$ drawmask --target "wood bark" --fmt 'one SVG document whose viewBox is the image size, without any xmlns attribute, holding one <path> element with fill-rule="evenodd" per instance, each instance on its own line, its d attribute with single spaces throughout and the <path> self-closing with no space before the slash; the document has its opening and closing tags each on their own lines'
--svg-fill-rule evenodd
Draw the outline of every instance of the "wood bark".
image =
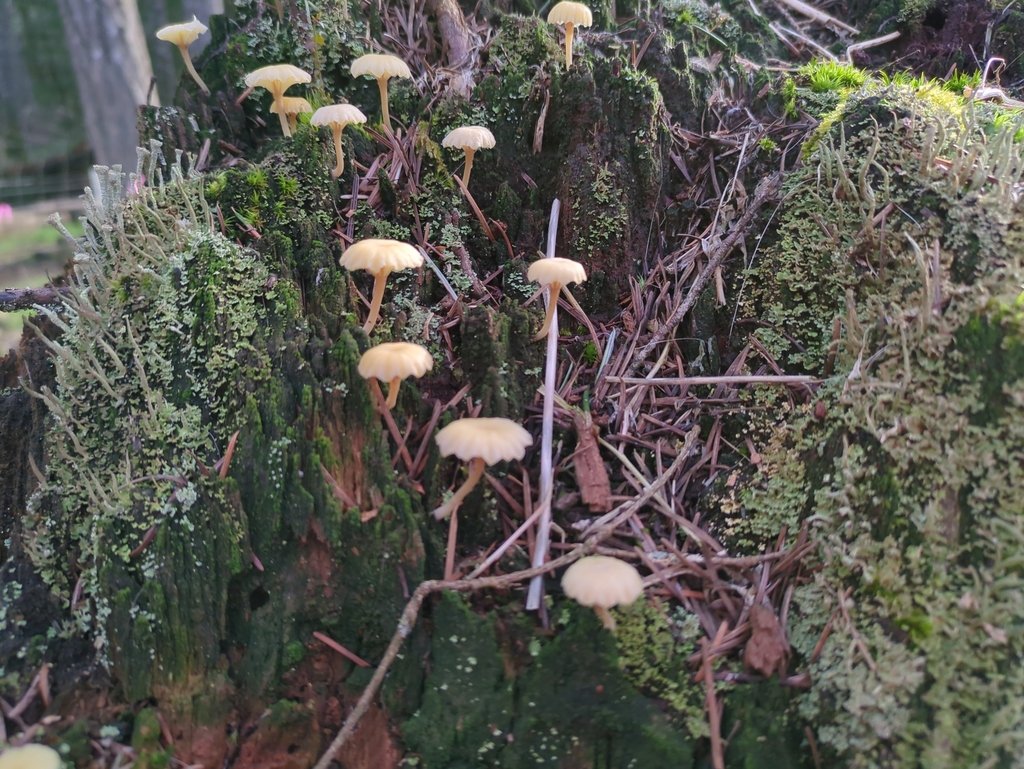
<svg viewBox="0 0 1024 769">
<path fill-rule="evenodd" d="M 74 67 L 88 135 L 97 163 L 105 165 L 121 164 L 125 171 L 134 170 L 136 159 L 137 133 L 135 125 L 137 105 L 146 103 L 153 73 L 139 12 L 135 0 L 58 0 L 68 46 Z M 158 104 L 158 96 L 153 92 L 149 103 Z"/>
</svg>

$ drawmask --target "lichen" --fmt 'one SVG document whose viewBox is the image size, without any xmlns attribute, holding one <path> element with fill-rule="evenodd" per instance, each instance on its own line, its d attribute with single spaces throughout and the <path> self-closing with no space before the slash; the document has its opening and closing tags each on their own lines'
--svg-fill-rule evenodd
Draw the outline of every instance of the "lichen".
<svg viewBox="0 0 1024 769">
<path fill-rule="evenodd" d="M 813 724 L 820 747 L 837 763 L 852 766 L 975 766 L 1011 763 L 1021 750 L 1019 655 L 1021 526 L 1017 453 L 1024 430 L 1024 368 L 1019 297 L 1024 278 L 1020 208 L 1015 180 L 1024 163 L 1012 123 L 990 137 L 985 129 L 992 116 L 968 106 L 959 125 L 936 103 L 910 87 L 869 88 L 852 97 L 811 154 L 809 168 L 790 179 L 777 226 L 743 279 L 743 295 L 771 325 L 754 332 L 784 365 L 821 373 L 830 349 L 835 351 L 835 375 L 815 394 L 822 407 L 801 406 L 778 421 L 771 439 L 759 444 L 761 464 L 739 492 L 722 488 L 705 504 L 744 524 L 749 552 L 765 547 L 782 526 L 806 522 L 821 544 L 813 577 L 794 589 L 788 622 L 791 645 L 810 673 L 812 689 L 799 700 L 799 712 Z M 830 630 L 817 658 L 811 658 L 829 623 Z M 837 317 L 841 336 L 833 345 L 831 327 Z"/>
</svg>

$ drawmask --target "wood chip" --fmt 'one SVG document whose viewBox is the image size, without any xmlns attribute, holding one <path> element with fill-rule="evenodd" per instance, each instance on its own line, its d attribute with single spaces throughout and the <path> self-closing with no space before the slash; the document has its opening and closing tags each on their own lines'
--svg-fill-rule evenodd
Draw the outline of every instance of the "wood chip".
<svg viewBox="0 0 1024 769">
<path fill-rule="evenodd" d="M 573 411 L 573 420 L 578 440 L 577 449 L 574 455 L 573 464 L 582 500 L 589 508 L 591 512 L 608 512 L 611 508 L 611 484 L 599 448 L 592 421 L 589 413 L 581 413 Z"/>
</svg>

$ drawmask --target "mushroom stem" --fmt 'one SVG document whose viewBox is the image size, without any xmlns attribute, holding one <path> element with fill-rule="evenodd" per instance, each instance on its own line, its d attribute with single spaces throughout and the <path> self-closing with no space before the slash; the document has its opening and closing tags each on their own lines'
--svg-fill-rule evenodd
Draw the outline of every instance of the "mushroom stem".
<svg viewBox="0 0 1024 769">
<path fill-rule="evenodd" d="M 616 624 L 615 620 L 607 608 L 596 605 L 592 607 L 597 615 L 601 620 L 605 628 L 614 633 L 616 629 Z"/>
<path fill-rule="evenodd" d="M 275 89 L 273 92 L 275 106 L 278 113 L 283 134 L 286 137 L 291 137 L 291 132 L 287 116 L 285 113 L 283 99 L 283 91 L 279 89 Z"/>
<path fill-rule="evenodd" d="M 570 21 L 565 23 L 565 45 L 566 67 L 567 70 L 571 68 L 572 64 L 572 47 L 574 27 L 574 23 Z"/>
<path fill-rule="evenodd" d="M 484 474 L 485 462 L 482 458 L 472 458 L 469 464 L 469 473 L 466 481 L 446 504 L 434 511 L 435 518 L 440 518 L 444 515 L 438 515 L 439 511 L 450 509 L 451 513 L 447 545 L 444 577 L 446 581 L 453 578 L 456 543 L 458 525 L 457 520 L 458 507 Z"/>
<path fill-rule="evenodd" d="M 446 552 L 444 572 L 444 579 L 447 581 L 452 579 L 454 574 L 454 563 L 458 528 L 457 519 L 458 512 L 456 508 L 452 513 L 450 520 Z"/>
<path fill-rule="evenodd" d="M 474 158 L 475 150 L 471 147 L 465 147 L 466 158 L 462 181 L 464 186 L 468 188 L 469 180 Z"/>
<path fill-rule="evenodd" d="M 336 167 L 331 171 L 332 178 L 337 178 L 341 176 L 344 170 L 344 158 L 342 144 L 342 126 L 332 126 L 333 135 L 336 154 Z"/>
<path fill-rule="evenodd" d="M 178 45 L 179 49 L 183 57 L 186 68 L 192 77 L 206 95 L 210 95 L 210 91 L 195 69 L 186 45 Z"/>
<path fill-rule="evenodd" d="M 440 520 L 455 510 L 468 495 L 483 476 L 486 464 L 482 458 L 472 458 L 469 463 L 467 480 L 463 484 L 445 504 L 433 511 L 435 519 Z"/>
<path fill-rule="evenodd" d="M 371 332 L 379 316 L 379 312 L 382 302 L 387 278 L 392 270 L 386 268 L 376 273 L 373 293 L 368 317 L 363 326 L 363 330 L 368 334 Z"/>
<path fill-rule="evenodd" d="M 279 21 L 283 21 L 283 15 L 284 11 L 283 9 L 282 0 L 274 0 L 276 11 Z"/>
<path fill-rule="evenodd" d="M 401 377 L 395 377 L 391 379 L 389 386 L 389 390 L 386 402 L 389 409 L 393 409 L 397 403 L 397 399 L 401 382 Z"/>
<path fill-rule="evenodd" d="M 295 133 L 297 129 L 297 124 L 298 114 L 289 114 L 288 119 L 289 126 L 291 133 Z"/>
<path fill-rule="evenodd" d="M 561 289 L 561 284 L 553 281 L 548 287 L 550 293 L 550 297 L 547 305 L 546 318 L 542 327 L 538 333 L 534 338 L 535 341 L 546 337 L 550 330 L 555 307 L 557 306 L 558 299 Z"/>
<path fill-rule="evenodd" d="M 388 82 L 389 78 L 385 76 L 378 79 L 382 111 L 382 121 L 386 129 L 390 132 L 391 128 L 388 100 Z"/>
</svg>

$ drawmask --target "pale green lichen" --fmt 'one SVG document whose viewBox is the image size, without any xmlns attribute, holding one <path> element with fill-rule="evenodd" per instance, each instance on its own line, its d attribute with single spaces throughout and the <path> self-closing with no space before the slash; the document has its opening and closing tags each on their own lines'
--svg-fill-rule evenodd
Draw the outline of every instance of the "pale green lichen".
<svg viewBox="0 0 1024 769">
<path fill-rule="evenodd" d="M 1020 452 L 1024 436 L 1024 338 L 1020 293 L 1024 282 L 1024 227 L 1018 182 L 1024 168 L 1015 122 L 990 137 L 982 130 L 992 119 L 966 109 L 962 125 L 911 88 L 865 89 L 853 98 L 811 155 L 812 166 L 790 180 L 777 231 L 751 268 L 744 290 L 773 327 L 755 332 L 785 366 L 821 372 L 830 346 L 833 318 L 842 321 L 835 377 L 816 393 L 825 410 L 804 406 L 778 424 L 774 439 L 759 445 L 761 464 L 741 490 L 721 489 L 722 515 L 746 522 L 737 544 L 753 550 L 767 546 L 781 525 L 806 520 L 821 545 L 812 577 L 794 589 L 789 614 L 790 640 L 813 682 L 798 709 L 814 726 L 820 747 L 840 766 L 1009 766 L 1024 748 L 1024 676 L 1018 663 L 1024 622 Z M 831 617 L 830 633 L 818 659 L 810 661 Z"/>
</svg>

